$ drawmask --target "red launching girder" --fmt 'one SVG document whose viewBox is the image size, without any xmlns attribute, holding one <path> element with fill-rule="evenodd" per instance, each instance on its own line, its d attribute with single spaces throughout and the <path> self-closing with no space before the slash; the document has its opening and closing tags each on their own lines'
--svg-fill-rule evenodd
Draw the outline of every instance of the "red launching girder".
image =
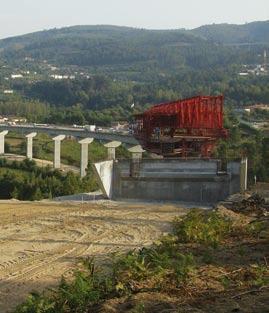
<svg viewBox="0 0 269 313">
<path fill-rule="evenodd" d="M 209 156 L 211 153 L 218 139 L 227 137 L 227 130 L 223 128 L 223 106 L 224 100 L 222 95 L 220 96 L 200 96 L 182 100 L 156 105 L 146 111 L 142 114 L 136 116 L 136 122 L 134 126 L 135 137 L 139 140 L 144 148 L 152 152 L 164 155 L 177 155 L 181 156 L 192 155 Z"/>
</svg>

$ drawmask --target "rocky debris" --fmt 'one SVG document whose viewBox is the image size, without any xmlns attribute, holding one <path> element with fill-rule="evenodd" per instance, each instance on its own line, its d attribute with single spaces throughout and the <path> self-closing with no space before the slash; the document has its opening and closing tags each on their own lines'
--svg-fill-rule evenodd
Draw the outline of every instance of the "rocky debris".
<svg viewBox="0 0 269 313">
<path fill-rule="evenodd" d="M 269 205 L 266 201 L 265 198 L 260 195 L 261 194 L 256 193 L 250 194 L 246 193 L 244 194 L 235 194 L 231 196 L 226 200 L 219 203 L 217 207 L 222 206 L 237 213 L 244 214 L 244 215 L 256 217 L 269 216 Z"/>
<path fill-rule="evenodd" d="M 237 202 L 234 202 L 231 208 L 233 211 L 247 215 L 260 216 L 269 216 L 269 205 L 265 204 L 265 200 L 263 197 L 256 193 L 255 193 L 250 196 L 251 197 L 246 198 L 241 201 Z"/>
</svg>

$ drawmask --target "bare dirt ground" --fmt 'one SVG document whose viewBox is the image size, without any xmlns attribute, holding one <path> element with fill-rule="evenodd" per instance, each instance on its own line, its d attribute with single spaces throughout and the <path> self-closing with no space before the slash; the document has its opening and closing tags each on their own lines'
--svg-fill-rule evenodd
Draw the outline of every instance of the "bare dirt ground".
<svg viewBox="0 0 269 313">
<path fill-rule="evenodd" d="M 77 204 L 42 202 L 37 203 L 9 201 L 0 203 L 0 313 L 10 312 L 18 304 L 24 300 L 28 293 L 34 290 L 40 291 L 57 283 L 62 275 L 69 275 L 77 262 L 81 257 L 93 256 L 102 258 L 112 252 L 132 249 L 137 247 L 149 245 L 164 233 L 170 230 L 170 222 L 176 215 L 185 214 L 186 210 L 177 205 L 116 203 L 110 202 Z"/>
</svg>

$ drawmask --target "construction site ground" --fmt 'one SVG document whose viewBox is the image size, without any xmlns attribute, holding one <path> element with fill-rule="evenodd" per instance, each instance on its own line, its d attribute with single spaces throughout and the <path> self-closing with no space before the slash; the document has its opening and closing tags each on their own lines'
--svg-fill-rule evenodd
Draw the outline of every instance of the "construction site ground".
<svg viewBox="0 0 269 313">
<path fill-rule="evenodd" d="M 228 313 L 236 312 L 243 313 L 269 313 L 269 203 L 263 198 L 256 194 L 237 194 L 230 197 L 224 202 L 216 206 L 215 211 L 225 219 L 231 221 L 233 230 L 217 247 L 213 248 L 209 246 L 189 242 L 180 244 L 176 248 L 179 253 L 191 253 L 196 259 L 196 268 L 183 284 L 175 285 L 170 281 L 163 288 L 156 289 L 149 278 L 146 285 L 142 282 L 136 281 L 135 289 L 131 296 L 108 300 L 94 310 L 88 312 L 105 313 L 132 313 L 136 312 L 151 313 Z"/>
<path fill-rule="evenodd" d="M 177 216 L 183 216 L 190 210 L 179 204 L 124 202 L 101 201 L 84 203 L 66 202 L 21 202 L 12 200 L 0 202 L 0 313 L 12 312 L 16 305 L 22 302 L 32 290 L 41 291 L 57 285 L 62 275 L 71 278 L 80 258 L 94 256 L 97 263 L 105 262 L 112 252 L 132 250 L 144 246 L 148 246 L 172 230 L 171 221 Z M 160 290 L 154 289 L 154 281 L 148 280 L 146 285 L 137 285 L 135 291 L 128 296 L 118 297 L 106 300 L 95 308 L 91 308 L 89 312 L 108 313 L 185 313 L 189 312 L 200 313 L 212 312 L 217 313 L 237 312 L 242 313 L 269 313 L 269 206 L 259 197 L 247 195 L 234 195 L 217 207 L 218 213 L 230 220 L 238 231 L 232 233 L 215 249 L 194 243 L 183 243 L 177 247 L 179 253 L 190 253 L 196 258 L 196 266 L 189 279 L 183 285 L 175 286 L 171 283 Z M 255 231 L 249 231 L 253 226 Z"/>
<path fill-rule="evenodd" d="M 43 202 L 22 202 L 9 200 L 0 202 L 0 313 L 11 312 L 16 306 L 24 300 L 28 293 L 34 290 L 41 291 L 58 283 L 62 275 L 69 276 L 80 258 L 91 256 L 102 259 L 113 251 L 121 251 L 149 245 L 171 229 L 170 223 L 176 215 L 184 214 L 187 210 L 176 204 L 160 204 L 118 203 L 107 201 L 102 201 L 98 203 L 65 203 Z"/>
</svg>

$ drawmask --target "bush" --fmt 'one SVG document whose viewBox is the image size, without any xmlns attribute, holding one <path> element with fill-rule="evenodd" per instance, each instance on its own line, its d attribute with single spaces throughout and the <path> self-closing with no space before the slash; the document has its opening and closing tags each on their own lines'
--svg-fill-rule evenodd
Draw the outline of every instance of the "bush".
<svg viewBox="0 0 269 313">
<path fill-rule="evenodd" d="M 189 243 L 199 243 L 211 246 L 216 247 L 219 243 L 230 231 L 232 225 L 230 221 L 220 216 L 218 213 L 214 212 L 205 213 L 205 212 L 194 209 L 185 216 L 182 220 L 178 218 L 173 223 L 174 232 L 180 242 Z"/>
<path fill-rule="evenodd" d="M 52 299 L 49 298 L 39 294 L 35 292 L 34 292 L 32 293 L 31 293 L 23 304 L 19 305 L 15 311 L 15 313 L 56 313 L 55 309 L 55 304 Z M 57 313 L 60 313 L 59 310 Z"/>
<path fill-rule="evenodd" d="M 194 260 L 192 254 L 182 254 L 175 251 L 171 254 L 162 243 L 161 245 L 155 245 L 151 248 L 148 249 L 144 248 L 137 251 L 130 251 L 129 253 L 116 256 L 113 264 L 115 281 L 117 281 L 117 291 L 126 292 L 132 290 L 133 282 L 147 281 L 149 286 L 151 285 L 155 288 L 162 289 L 168 282 L 177 284 L 184 281 L 189 277 L 189 273 L 194 269 Z"/>
<path fill-rule="evenodd" d="M 83 270 L 75 272 L 74 278 L 71 282 L 67 282 L 63 277 L 57 289 L 52 291 L 47 295 L 35 293 L 31 294 L 24 303 L 17 307 L 14 313 L 65 313 L 69 312 L 76 313 L 82 313 L 87 311 L 88 307 L 96 304 L 109 295 L 114 290 L 112 281 L 103 273 L 96 270 L 92 259 L 83 261 Z"/>
</svg>

